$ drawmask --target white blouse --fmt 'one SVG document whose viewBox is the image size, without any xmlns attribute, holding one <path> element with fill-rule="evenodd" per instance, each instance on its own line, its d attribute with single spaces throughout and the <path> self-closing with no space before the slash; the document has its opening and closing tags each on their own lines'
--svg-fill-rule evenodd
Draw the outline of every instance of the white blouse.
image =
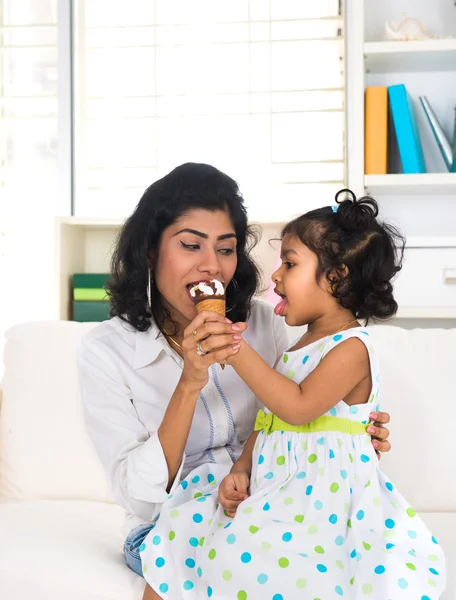
<svg viewBox="0 0 456 600">
<path fill-rule="evenodd" d="M 167 498 L 168 468 L 157 432 L 182 371 L 184 360 L 171 348 L 154 322 L 147 332 L 139 332 L 118 317 L 100 324 L 83 337 L 78 353 L 78 361 L 85 416 L 89 434 L 105 469 L 114 499 L 128 512 L 126 532 L 144 522 L 153 521 L 159 513 L 161 505 Z M 209 369 L 209 381 L 200 393 L 181 465 L 171 488 L 170 494 L 190 471 L 205 462 L 225 463 L 229 465 L 238 458 L 245 442 L 252 431 L 259 403 L 249 388 L 229 365 L 223 372 L 218 364 Z M 274 315 L 272 306 L 261 300 L 254 300 L 248 328 L 242 337 L 272 366 L 289 343 L 284 321 Z"/>
</svg>

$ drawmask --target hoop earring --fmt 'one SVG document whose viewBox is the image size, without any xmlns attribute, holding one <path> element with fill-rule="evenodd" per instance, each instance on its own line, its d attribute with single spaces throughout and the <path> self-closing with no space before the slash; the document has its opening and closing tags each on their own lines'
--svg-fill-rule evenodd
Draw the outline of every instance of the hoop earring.
<svg viewBox="0 0 456 600">
<path fill-rule="evenodd" d="M 148 273 L 147 292 L 148 308 L 149 308 L 151 312 L 152 309 L 152 294 L 151 290 L 152 286 L 152 280 L 151 269 L 148 269 Z"/>
</svg>

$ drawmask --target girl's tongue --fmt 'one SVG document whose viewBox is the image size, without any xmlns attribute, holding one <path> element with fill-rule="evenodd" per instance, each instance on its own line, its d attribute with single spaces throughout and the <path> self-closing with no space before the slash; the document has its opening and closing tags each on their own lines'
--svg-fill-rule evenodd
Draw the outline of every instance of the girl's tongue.
<svg viewBox="0 0 456 600">
<path fill-rule="evenodd" d="M 275 314 L 280 316 L 284 313 L 286 306 L 288 302 L 286 298 L 285 298 L 282 300 L 275 306 L 274 311 Z"/>
</svg>

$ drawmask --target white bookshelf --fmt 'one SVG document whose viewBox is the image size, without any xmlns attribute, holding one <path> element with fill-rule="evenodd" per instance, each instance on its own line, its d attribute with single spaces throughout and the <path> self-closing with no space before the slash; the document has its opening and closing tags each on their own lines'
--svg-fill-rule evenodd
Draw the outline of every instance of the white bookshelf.
<svg viewBox="0 0 456 600">
<path fill-rule="evenodd" d="M 381 72 L 379 73 L 398 72 L 450 71 L 454 70 L 456 62 L 456 39 L 431 39 L 424 41 L 392 41 L 364 42 L 364 54 L 366 71 L 370 73 Z"/>
<path fill-rule="evenodd" d="M 382 194 L 409 195 L 438 195 L 443 194 L 447 195 L 456 194 L 456 173 L 428 173 L 424 174 L 410 174 L 364 175 L 364 185 L 367 191 L 374 195 Z"/>
</svg>

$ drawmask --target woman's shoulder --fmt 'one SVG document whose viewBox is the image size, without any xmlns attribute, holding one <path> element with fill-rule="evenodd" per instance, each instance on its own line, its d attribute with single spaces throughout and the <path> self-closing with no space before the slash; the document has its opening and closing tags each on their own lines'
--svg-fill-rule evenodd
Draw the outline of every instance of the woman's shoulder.
<svg viewBox="0 0 456 600">
<path fill-rule="evenodd" d="M 97 354 L 107 351 L 115 354 L 134 351 L 136 344 L 136 336 L 139 332 L 131 325 L 127 322 L 118 317 L 113 317 L 112 319 L 104 321 L 96 325 L 82 336 L 78 355 L 83 355 L 86 353 L 92 353 Z"/>
</svg>

